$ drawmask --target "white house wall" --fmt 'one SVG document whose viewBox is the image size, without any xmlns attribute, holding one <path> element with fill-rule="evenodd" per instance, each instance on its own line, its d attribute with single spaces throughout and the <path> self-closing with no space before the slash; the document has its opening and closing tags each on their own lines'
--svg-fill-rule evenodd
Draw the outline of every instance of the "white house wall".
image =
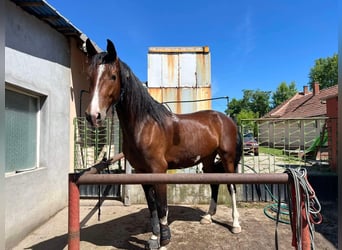
<svg viewBox="0 0 342 250">
<path fill-rule="evenodd" d="M 39 167 L 35 170 L 17 174 L 5 175 L 5 203 L 6 211 L 5 215 L 6 249 L 10 249 L 21 239 L 31 231 L 67 205 L 67 183 L 69 167 L 69 103 L 70 93 L 69 89 L 70 75 L 70 59 L 68 39 L 37 18 L 25 12 L 11 2 L 6 1 L 5 7 L 6 15 L 5 82 L 9 85 L 27 90 L 43 97 L 44 101 L 41 108 L 39 162 Z"/>
</svg>

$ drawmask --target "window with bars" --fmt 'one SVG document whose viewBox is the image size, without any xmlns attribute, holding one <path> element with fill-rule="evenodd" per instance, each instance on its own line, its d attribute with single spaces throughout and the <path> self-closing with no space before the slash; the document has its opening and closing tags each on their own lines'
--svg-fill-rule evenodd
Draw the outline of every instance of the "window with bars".
<svg viewBox="0 0 342 250">
<path fill-rule="evenodd" d="M 39 124 L 40 99 L 39 96 L 35 96 L 27 93 L 10 89 L 5 89 L 5 132 L 6 130 L 5 155 L 6 158 L 5 163 L 5 173 L 14 173 L 34 169 L 38 167 Z"/>
</svg>

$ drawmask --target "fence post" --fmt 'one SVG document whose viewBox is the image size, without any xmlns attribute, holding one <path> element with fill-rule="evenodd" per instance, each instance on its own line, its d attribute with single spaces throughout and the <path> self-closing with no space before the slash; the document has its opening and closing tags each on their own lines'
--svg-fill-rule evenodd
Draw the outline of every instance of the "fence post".
<svg viewBox="0 0 342 250">
<path fill-rule="evenodd" d="M 124 186 L 123 184 L 123 191 L 124 205 L 127 206 L 131 205 L 130 196 L 130 192 L 131 188 L 129 184 L 125 184 Z M 132 172 L 132 167 L 128 161 L 126 159 L 125 162 L 125 174 L 131 174 Z"/>
<path fill-rule="evenodd" d="M 79 189 L 75 181 L 75 174 L 69 174 L 69 198 L 68 203 L 69 201 L 68 220 L 68 249 L 71 250 L 79 250 L 80 248 L 80 211 L 79 213 L 80 207 L 80 201 L 79 203 L 80 196 Z"/>
<path fill-rule="evenodd" d="M 305 206 L 304 201 L 304 196 L 302 187 L 299 187 L 299 197 L 296 196 L 296 192 L 294 183 L 292 181 L 291 183 L 291 190 L 292 196 L 291 194 L 292 200 L 288 202 L 292 202 L 292 220 L 291 224 L 292 228 L 292 246 L 294 246 L 296 250 L 300 249 L 305 250 L 310 250 L 311 248 L 311 243 L 309 227 L 307 219 Z M 296 206 L 297 202 L 300 202 L 300 210 L 298 211 Z M 299 217 L 299 221 L 297 220 Z M 300 239 L 297 238 L 300 237 Z"/>
</svg>

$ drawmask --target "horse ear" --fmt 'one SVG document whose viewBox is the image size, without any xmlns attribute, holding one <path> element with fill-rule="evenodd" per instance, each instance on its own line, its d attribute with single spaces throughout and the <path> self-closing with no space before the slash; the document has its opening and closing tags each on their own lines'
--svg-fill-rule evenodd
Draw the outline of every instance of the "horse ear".
<svg viewBox="0 0 342 250">
<path fill-rule="evenodd" d="M 116 61 L 117 55 L 116 50 L 114 45 L 112 41 L 108 39 L 107 40 L 107 51 L 109 55 L 110 55 L 114 62 L 115 59 Z"/>
<path fill-rule="evenodd" d="M 97 51 L 92 43 L 89 38 L 87 38 L 86 43 L 86 49 L 88 57 L 93 57 L 96 53 L 97 55 Z"/>
</svg>

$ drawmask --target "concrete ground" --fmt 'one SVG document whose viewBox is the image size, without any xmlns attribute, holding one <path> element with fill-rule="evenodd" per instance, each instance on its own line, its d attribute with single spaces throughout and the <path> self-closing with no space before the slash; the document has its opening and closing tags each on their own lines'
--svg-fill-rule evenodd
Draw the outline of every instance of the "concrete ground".
<svg viewBox="0 0 342 250">
<path fill-rule="evenodd" d="M 204 205 L 187 206 L 183 205 L 169 205 L 169 220 L 172 236 L 170 244 L 166 248 L 170 250 L 194 249 L 275 249 L 275 236 L 276 222 L 264 216 L 263 209 L 266 203 L 239 203 L 240 223 L 243 231 L 239 234 L 230 233 L 231 223 L 231 208 L 223 205 L 218 207 L 213 223 L 209 225 L 202 225 L 198 222 L 204 214 L 208 206 Z M 94 207 L 95 201 L 89 201 L 81 200 L 80 219 L 82 224 L 80 245 L 82 250 L 103 249 L 144 249 L 146 241 L 150 238 L 149 213 L 146 204 L 138 205 L 124 206 L 118 201 L 105 201 L 101 209 L 101 217 L 99 222 Z M 68 209 L 66 208 L 52 217 L 49 221 L 33 232 L 17 245 L 14 250 L 28 249 L 39 250 L 54 250 L 67 249 Z M 337 249 L 337 210 L 334 204 L 322 205 L 322 212 L 325 217 L 323 224 L 316 226 L 315 243 L 317 249 Z M 294 249 L 291 245 L 292 232 L 289 225 L 279 223 L 278 228 L 279 249 Z M 333 209 L 336 212 L 330 213 Z"/>
</svg>

